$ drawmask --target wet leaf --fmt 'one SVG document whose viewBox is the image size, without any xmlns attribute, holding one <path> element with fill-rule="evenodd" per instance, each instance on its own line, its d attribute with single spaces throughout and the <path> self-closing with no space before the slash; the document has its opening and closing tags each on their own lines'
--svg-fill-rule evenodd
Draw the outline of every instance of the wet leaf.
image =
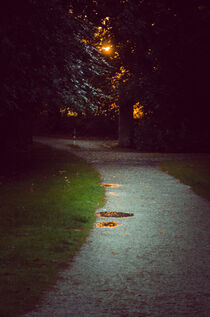
<svg viewBox="0 0 210 317">
<path fill-rule="evenodd" d="M 114 192 L 109 192 L 110 195 L 118 196 L 120 195 Z"/>
</svg>

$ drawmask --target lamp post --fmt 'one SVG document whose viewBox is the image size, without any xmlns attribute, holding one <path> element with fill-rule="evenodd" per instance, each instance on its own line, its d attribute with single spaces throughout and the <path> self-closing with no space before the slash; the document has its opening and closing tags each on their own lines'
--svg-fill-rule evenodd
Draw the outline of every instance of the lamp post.
<svg viewBox="0 0 210 317">
<path fill-rule="evenodd" d="M 75 146 L 76 142 L 76 128 L 74 128 L 73 137 L 73 143 Z"/>
</svg>

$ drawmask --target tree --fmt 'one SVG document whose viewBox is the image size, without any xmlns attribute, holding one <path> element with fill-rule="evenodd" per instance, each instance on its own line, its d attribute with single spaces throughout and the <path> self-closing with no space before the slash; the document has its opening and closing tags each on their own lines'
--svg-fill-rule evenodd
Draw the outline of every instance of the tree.
<svg viewBox="0 0 210 317">
<path fill-rule="evenodd" d="M 8 0 L 4 7 L 0 24 L 1 40 L 0 46 L 1 52 L 0 56 L 2 65 L 0 94 L 1 110 L 1 120 L 8 129 L 4 129 L 4 134 L 11 132 L 10 143 L 15 136 L 20 135 L 16 143 L 28 143 L 32 132 L 28 129 L 32 126 L 29 122 L 30 117 L 44 109 L 48 111 L 59 112 L 60 107 L 70 106 L 74 109 L 94 108 L 95 104 L 106 97 L 96 84 L 102 78 L 109 70 L 109 66 L 98 50 L 85 41 L 93 35 L 93 26 L 85 21 L 80 20 L 72 14 L 66 1 L 52 0 L 43 1 L 33 0 L 27 0 L 21 5 L 16 1 Z M 24 135 L 29 136 L 27 141 Z"/>
<path fill-rule="evenodd" d="M 183 143 L 190 134 L 204 140 L 209 132 L 207 119 L 208 105 L 208 76 L 210 68 L 209 53 L 210 46 L 208 32 L 210 25 L 210 9 L 207 1 L 193 0 L 183 2 L 166 0 L 152 1 L 117 0 L 111 1 L 83 1 L 82 10 L 75 8 L 76 12 L 82 16 L 86 15 L 96 25 L 109 28 L 110 32 L 109 39 L 118 54 L 118 70 L 123 66 L 131 75 L 129 80 L 121 85 L 119 96 L 125 96 L 120 98 L 120 104 L 123 126 L 120 125 L 120 131 L 127 131 L 122 138 L 124 144 L 129 143 L 130 133 L 129 124 L 132 112 L 130 108 L 138 98 L 144 109 L 143 120 L 149 121 L 153 124 L 147 125 L 153 134 L 159 135 L 155 142 L 162 142 L 165 148 L 176 140 L 177 144 L 183 139 Z M 105 18 L 109 16 L 107 26 L 102 24 Z M 199 122 L 198 119 L 198 104 L 199 106 Z M 136 91 L 135 96 L 132 94 Z"/>
<path fill-rule="evenodd" d="M 139 45 L 139 34 L 144 30 L 139 29 L 142 21 L 135 20 L 137 12 L 139 12 L 139 4 L 134 1 L 85 1 L 85 4 L 82 10 L 79 10 L 77 5 L 79 1 L 74 1 L 72 7 L 75 12 L 84 19 L 84 17 L 97 25 L 102 29 L 101 33 L 102 43 L 111 43 L 116 54 L 110 57 L 112 63 L 115 67 L 116 71 L 114 78 L 118 74 L 122 73 L 119 78 L 118 85 L 115 85 L 115 91 L 117 88 L 117 92 L 115 100 L 119 105 L 119 142 L 121 146 L 127 146 L 131 145 L 132 135 L 133 105 L 138 101 L 140 93 L 139 88 L 140 84 L 139 79 L 146 65 L 144 53 L 144 50 Z M 143 57 L 140 64 L 139 56 Z M 142 49 L 138 50 L 138 46 Z M 123 74 L 120 70 L 124 70 Z M 110 12 L 110 5 L 112 9 Z M 136 31 L 136 27 L 139 32 Z M 143 43 L 143 38 L 141 42 Z M 129 76 L 124 76 L 129 74 Z"/>
<path fill-rule="evenodd" d="M 143 120 L 149 121 L 153 124 L 147 125 L 153 134 L 158 134 L 165 146 L 170 143 L 173 138 L 179 142 L 179 136 L 193 133 L 199 136 L 200 140 L 209 132 L 207 119 L 208 103 L 208 76 L 210 68 L 208 30 L 210 26 L 210 12 L 208 3 L 197 0 L 188 0 L 183 3 L 166 0 L 152 1 L 116 0 L 112 1 L 90 0 L 72 0 L 69 7 L 66 1 L 50 0 L 42 2 L 35 0 L 26 0 L 21 8 L 18 3 L 10 0 L 6 5 L 6 9 L 1 20 L 1 56 L 2 64 L 7 66 L 2 70 L 1 101 L 1 118 L 7 114 L 18 113 L 22 118 L 42 109 L 58 110 L 61 105 L 70 107 L 74 109 L 89 107 L 93 108 L 104 96 L 102 92 L 102 83 L 105 78 L 111 82 L 114 76 L 107 72 L 109 62 L 114 66 L 111 70 L 118 74 L 124 68 L 126 75 L 121 76 L 113 95 L 114 102 L 118 102 L 120 107 L 120 143 L 125 146 L 130 144 L 132 127 L 132 107 L 139 100 L 143 108 Z M 97 31 L 99 26 L 103 30 L 103 41 L 112 44 L 114 55 L 102 58 L 98 44 L 98 39 L 92 37 Z M 198 123 L 198 104 L 199 109 L 200 127 Z"/>
</svg>

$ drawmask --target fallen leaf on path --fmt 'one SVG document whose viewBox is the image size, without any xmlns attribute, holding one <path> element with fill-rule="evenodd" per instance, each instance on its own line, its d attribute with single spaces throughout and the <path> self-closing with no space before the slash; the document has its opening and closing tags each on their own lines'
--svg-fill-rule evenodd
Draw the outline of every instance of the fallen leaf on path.
<svg viewBox="0 0 210 317">
<path fill-rule="evenodd" d="M 109 192 L 110 195 L 118 196 L 120 195 L 114 192 Z"/>
<path fill-rule="evenodd" d="M 118 184 L 102 184 L 99 186 L 104 187 L 120 187 L 120 185 Z"/>
</svg>

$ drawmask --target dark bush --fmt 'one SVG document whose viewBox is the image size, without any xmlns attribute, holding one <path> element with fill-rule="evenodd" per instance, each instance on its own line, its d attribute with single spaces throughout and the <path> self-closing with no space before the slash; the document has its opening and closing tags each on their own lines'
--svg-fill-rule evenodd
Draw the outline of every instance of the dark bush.
<svg viewBox="0 0 210 317">
<path fill-rule="evenodd" d="M 188 153 L 192 152 L 209 153 L 210 151 L 210 136 L 197 129 L 197 132 L 194 128 L 193 130 L 187 129 L 183 126 L 175 129 L 165 129 L 164 127 L 157 124 L 154 119 L 142 119 L 136 120 L 134 130 L 134 147 L 143 152 L 183 152 Z"/>
</svg>

